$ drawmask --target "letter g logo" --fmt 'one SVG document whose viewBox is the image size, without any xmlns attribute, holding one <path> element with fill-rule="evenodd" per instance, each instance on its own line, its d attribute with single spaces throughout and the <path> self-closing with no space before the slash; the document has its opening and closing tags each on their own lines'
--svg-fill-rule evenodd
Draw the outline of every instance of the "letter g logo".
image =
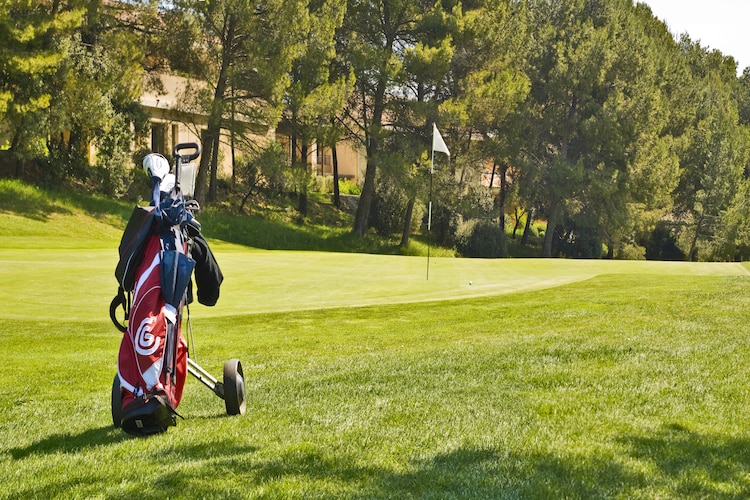
<svg viewBox="0 0 750 500">
<path fill-rule="evenodd" d="M 156 318 L 150 317 L 143 320 L 136 331 L 135 346 L 136 352 L 141 355 L 147 356 L 153 354 L 159 348 L 160 342 L 160 338 L 151 333 L 151 328 Z"/>
</svg>

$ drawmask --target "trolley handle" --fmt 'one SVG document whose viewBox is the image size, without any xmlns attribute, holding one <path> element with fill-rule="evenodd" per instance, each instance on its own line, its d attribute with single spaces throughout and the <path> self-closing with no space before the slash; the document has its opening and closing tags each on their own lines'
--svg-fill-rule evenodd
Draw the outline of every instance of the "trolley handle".
<svg viewBox="0 0 750 500">
<path fill-rule="evenodd" d="M 174 149 L 174 157 L 177 158 L 179 157 L 182 161 L 187 162 L 191 161 L 195 159 L 199 156 L 201 152 L 201 148 L 199 144 L 195 142 L 191 142 L 187 143 L 181 143 L 176 145 Z M 184 150 L 193 150 L 193 152 L 185 156 L 179 153 Z"/>
</svg>

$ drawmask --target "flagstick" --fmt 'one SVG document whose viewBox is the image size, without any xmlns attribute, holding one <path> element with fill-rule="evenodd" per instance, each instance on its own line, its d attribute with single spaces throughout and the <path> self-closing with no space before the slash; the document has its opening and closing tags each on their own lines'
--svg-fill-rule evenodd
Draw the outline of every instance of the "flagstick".
<svg viewBox="0 0 750 500">
<path fill-rule="evenodd" d="M 429 201 L 428 210 L 428 245 L 427 268 L 427 273 L 426 280 L 429 280 L 430 249 L 431 243 L 431 228 L 432 206 L 432 189 L 434 169 L 434 150 L 433 148 L 431 158 L 430 183 Z"/>
<path fill-rule="evenodd" d="M 436 148 L 436 140 L 440 140 L 437 143 L 438 148 L 437 150 L 448 155 L 450 161 L 450 153 L 443 139 L 439 132 L 435 123 L 433 123 L 432 145 L 431 152 L 430 184 L 429 202 L 428 221 L 428 245 L 427 268 L 427 280 L 429 280 L 430 249 L 431 245 L 431 228 L 432 206 L 432 197 L 434 170 L 434 155 Z"/>
</svg>

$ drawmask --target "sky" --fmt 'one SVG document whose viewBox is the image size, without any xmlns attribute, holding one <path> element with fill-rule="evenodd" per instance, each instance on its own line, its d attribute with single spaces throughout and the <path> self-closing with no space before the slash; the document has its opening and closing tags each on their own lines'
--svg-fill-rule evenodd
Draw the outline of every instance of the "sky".
<svg viewBox="0 0 750 500">
<path fill-rule="evenodd" d="M 671 33 L 677 35 L 687 32 L 692 40 L 700 43 L 702 47 L 719 50 L 725 55 L 731 55 L 738 62 L 738 74 L 742 73 L 743 69 L 750 66 L 750 30 L 747 25 L 750 21 L 750 0 L 637 0 L 650 6 L 654 15 L 666 23 Z"/>
</svg>

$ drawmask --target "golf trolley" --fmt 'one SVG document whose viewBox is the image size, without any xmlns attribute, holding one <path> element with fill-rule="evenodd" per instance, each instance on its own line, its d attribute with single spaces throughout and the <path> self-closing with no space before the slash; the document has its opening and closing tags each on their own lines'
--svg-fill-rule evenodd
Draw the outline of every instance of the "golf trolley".
<svg viewBox="0 0 750 500">
<path fill-rule="evenodd" d="M 188 328 L 190 324 L 188 304 L 192 301 L 192 278 L 194 273 L 198 302 L 212 307 L 218 299 L 220 286 L 223 276 L 193 215 L 200 207 L 192 198 L 196 167 L 190 162 L 200 156 L 200 145 L 192 142 L 177 144 L 174 149 L 174 173 L 170 173 L 169 162 L 161 155 L 153 153 L 145 156 L 143 165 L 152 182 L 152 198 L 150 207 L 136 206 L 125 230 L 119 248 L 120 258 L 115 273 L 120 288 L 110 307 L 110 318 L 123 335 L 118 356 L 118 370 L 112 385 L 112 417 L 114 425 L 134 435 L 145 435 L 159 433 L 176 424 L 177 411 L 182 395 L 186 373 L 191 374 L 225 401 L 226 412 L 230 415 L 242 415 L 246 410 L 244 375 L 241 362 L 236 358 L 225 362 L 221 382 L 190 358 L 188 344 L 181 332 L 184 308 L 188 311 Z M 123 307 L 125 322 L 120 322 L 115 315 L 119 307 Z"/>
<path fill-rule="evenodd" d="M 188 372 L 212 391 L 220 398 L 224 400 L 227 415 L 244 415 L 246 408 L 246 399 L 243 368 L 239 359 L 232 359 L 225 362 L 223 369 L 223 384 L 194 361 L 188 357 Z M 122 419 L 122 400 L 119 374 L 115 374 L 112 386 L 111 409 L 113 423 L 116 428 L 120 428 Z"/>
</svg>

